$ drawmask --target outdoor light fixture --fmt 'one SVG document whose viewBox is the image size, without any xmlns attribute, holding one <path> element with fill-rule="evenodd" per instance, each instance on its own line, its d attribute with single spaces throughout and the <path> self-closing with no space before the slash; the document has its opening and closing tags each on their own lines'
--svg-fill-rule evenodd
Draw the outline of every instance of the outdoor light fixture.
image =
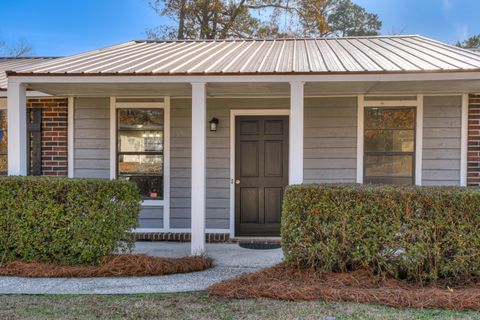
<svg viewBox="0 0 480 320">
<path fill-rule="evenodd" d="M 217 128 L 219 121 L 217 118 L 213 117 L 209 122 L 210 126 L 210 131 L 217 131 Z"/>
</svg>

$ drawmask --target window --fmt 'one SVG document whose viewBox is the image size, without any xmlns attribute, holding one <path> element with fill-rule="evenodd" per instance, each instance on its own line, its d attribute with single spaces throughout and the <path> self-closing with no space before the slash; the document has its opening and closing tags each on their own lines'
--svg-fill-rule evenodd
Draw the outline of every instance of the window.
<svg viewBox="0 0 480 320">
<path fill-rule="evenodd" d="M 143 197 L 146 199 L 163 200 L 164 170 L 164 110 L 159 108 L 122 108 L 117 110 L 117 177 L 135 182 L 138 186 Z"/>
<path fill-rule="evenodd" d="M 8 167 L 7 165 L 8 161 L 7 150 L 8 152 L 7 139 L 7 111 L 5 110 L 0 110 L 0 175 L 7 175 Z"/>
<path fill-rule="evenodd" d="M 409 108 L 365 108 L 364 157 L 364 183 L 370 183 L 396 184 L 409 185 L 414 184 L 415 142 L 415 108 L 407 107 Z"/>
</svg>

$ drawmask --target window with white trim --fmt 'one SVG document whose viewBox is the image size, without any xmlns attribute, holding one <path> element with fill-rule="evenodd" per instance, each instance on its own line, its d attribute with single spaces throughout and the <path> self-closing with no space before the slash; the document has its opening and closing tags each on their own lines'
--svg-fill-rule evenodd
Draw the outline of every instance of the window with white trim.
<svg viewBox="0 0 480 320">
<path fill-rule="evenodd" d="M 132 181 L 138 185 L 140 192 L 144 199 L 159 200 L 163 200 L 164 196 L 164 150 L 165 114 L 163 108 L 117 108 L 117 178 Z"/>
<path fill-rule="evenodd" d="M 364 126 L 364 183 L 412 185 L 415 183 L 415 127 L 416 111 L 415 107 L 365 107 L 364 112 L 365 119 Z"/>
</svg>

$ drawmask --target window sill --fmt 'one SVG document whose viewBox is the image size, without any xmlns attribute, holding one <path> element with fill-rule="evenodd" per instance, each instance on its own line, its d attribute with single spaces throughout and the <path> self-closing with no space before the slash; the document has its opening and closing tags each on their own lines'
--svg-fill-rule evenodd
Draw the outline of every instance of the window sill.
<svg viewBox="0 0 480 320">
<path fill-rule="evenodd" d="M 139 203 L 143 206 L 164 206 L 164 200 L 157 200 L 145 199 L 147 200 L 143 200 Z"/>
</svg>

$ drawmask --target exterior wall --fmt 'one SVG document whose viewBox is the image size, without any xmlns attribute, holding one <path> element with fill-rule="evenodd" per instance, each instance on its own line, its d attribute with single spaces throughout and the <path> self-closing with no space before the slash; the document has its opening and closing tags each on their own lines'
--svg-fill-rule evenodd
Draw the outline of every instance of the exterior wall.
<svg viewBox="0 0 480 320">
<path fill-rule="evenodd" d="M 480 95 L 470 95 L 469 103 L 468 122 L 468 149 L 467 172 L 467 182 L 469 186 L 480 186 Z"/>
<path fill-rule="evenodd" d="M 150 206 L 146 207 L 143 207 L 143 208 L 140 214 L 139 221 L 139 227 L 142 228 L 163 228 L 163 207 L 159 206 Z"/>
<path fill-rule="evenodd" d="M 230 205 L 230 109 L 289 109 L 290 99 L 278 98 L 273 99 L 257 98 L 243 98 L 239 99 L 227 98 L 215 98 L 207 100 L 207 120 L 216 117 L 220 121 L 217 132 L 210 132 L 207 128 L 207 156 L 206 207 L 207 228 L 224 229 L 229 229 Z M 172 98 L 171 103 L 171 175 L 170 224 L 172 228 L 190 228 L 191 180 L 191 99 L 179 98 Z"/>
<path fill-rule="evenodd" d="M 110 98 L 76 98 L 74 109 L 74 176 L 81 178 L 110 178 L 109 162 L 110 156 L 110 133 L 109 129 L 110 125 Z"/>
<path fill-rule="evenodd" d="M 426 96 L 424 100 L 423 158 L 422 161 L 422 185 L 460 185 L 460 168 L 461 146 L 461 110 L 462 100 L 461 96 Z"/>
<path fill-rule="evenodd" d="M 357 99 L 353 97 L 338 98 L 306 98 L 304 106 L 304 127 L 304 183 L 356 183 L 357 113 Z"/>
<path fill-rule="evenodd" d="M 68 176 L 68 100 L 64 98 L 42 98 L 38 99 L 27 99 L 27 108 L 41 108 L 41 148 L 42 170 L 42 175 L 49 176 Z"/>
<path fill-rule="evenodd" d="M 305 98 L 304 179 L 306 183 L 328 183 L 339 182 L 352 183 L 356 182 L 357 106 L 357 97 Z M 217 132 L 210 132 L 207 127 L 207 171 L 206 192 L 207 218 L 206 227 L 210 229 L 229 229 L 230 223 L 230 109 L 288 109 L 290 102 L 288 98 L 208 98 L 207 103 L 207 119 L 217 117 L 220 121 Z M 458 95 L 446 97 L 425 97 L 424 106 L 424 118 L 423 185 L 458 185 L 460 172 L 460 141 L 461 99 Z M 75 177 L 109 178 L 109 147 L 110 105 L 109 98 L 76 98 L 75 106 Z M 170 228 L 190 228 L 191 200 L 191 98 L 171 98 L 170 137 L 171 146 L 170 155 L 171 175 L 170 186 Z M 139 223 L 141 228 L 154 228 L 159 229 L 163 227 L 163 207 L 143 207 Z"/>
</svg>

